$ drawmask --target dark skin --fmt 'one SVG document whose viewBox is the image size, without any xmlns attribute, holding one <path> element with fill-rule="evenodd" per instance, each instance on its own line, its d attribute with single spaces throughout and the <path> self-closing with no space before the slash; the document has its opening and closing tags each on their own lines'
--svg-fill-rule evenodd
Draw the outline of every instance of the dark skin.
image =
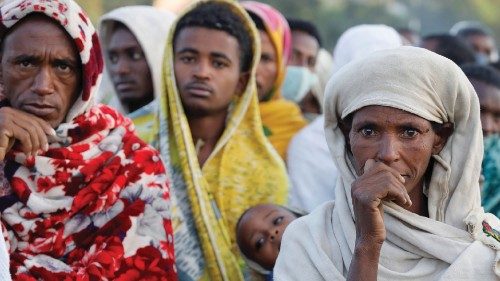
<svg viewBox="0 0 500 281">
<path fill-rule="evenodd" d="M 274 266 L 280 250 L 282 236 L 286 228 L 293 220 L 297 218 L 292 212 L 280 206 L 272 204 L 263 204 L 251 208 L 245 213 L 238 224 L 237 233 L 237 242 L 239 247 L 246 257 L 267 269 L 271 271 Z"/>
<path fill-rule="evenodd" d="M 482 54 L 489 58 L 490 58 L 491 54 L 496 51 L 495 41 L 494 40 L 491 36 L 479 34 L 475 34 L 477 35 L 471 35 L 466 37 L 465 39 L 468 44 L 473 48 L 476 53 Z"/>
<path fill-rule="evenodd" d="M 313 72 L 315 72 L 315 68 L 317 56 L 319 51 L 319 43 L 316 38 L 305 32 L 296 30 L 292 32 L 292 56 L 290 60 L 289 65 L 300 66 L 309 68 Z"/>
<path fill-rule="evenodd" d="M 110 62 L 108 70 L 121 103 L 128 112 L 132 112 L 152 102 L 154 98 L 154 89 L 150 69 L 142 48 L 136 38 L 129 29 L 124 26 L 119 26 L 113 32 L 110 38 L 107 53 Z"/>
<path fill-rule="evenodd" d="M 500 133 L 500 89 L 490 84 L 474 79 L 470 79 L 470 83 L 471 82 L 479 98 L 481 109 L 481 122 L 484 136 Z"/>
<path fill-rule="evenodd" d="M 446 123 L 440 126 L 439 130 L 435 130 L 430 122 L 413 114 L 398 109 L 382 106 L 367 106 L 354 113 L 351 124 L 342 124 L 342 129 L 354 158 L 354 166 L 359 177 L 353 182 L 351 192 L 353 203 L 356 226 L 356 240 L 354 254 L 350 267 L 347 280 L 377 280 L 378 266 L 381 248 L 386 238 L 386 231 L 383 218 L 383 201 L 391 201 L 411 212 L 428 217 L 427 201 L 423 191 L 425 177 L 433 154 L 439 154 L 453 130 L 452 124 Z"/>
<path fill-rule="evenodd" d="M 250 76 L 240 70 L 240 51 L 239 44 L 236 38 L 223 31 L 199 27 L 187 27 L 179 32 L 175 41 L 174 52 L 174 69 L 177 85 L 181 99 L 189 124 L 194 143 L 198 144 L 201 139 L 201 145 L 198 152 L 198 159 L 200 166 L 203 166 L 215 147 L 224 130 L 229 107 L 235 96 L 242 93 Z"/>
<path fill-rule="evenodd" d="M 54 128 L 58 127 L 64 120 L 71 106 L 75 102 L 81 88 L 81 64 L 76 47 L 71 39 L 64 29 L 44 15 L 32 15 L 15 26 L 3 41 L 3 50 L 1 56 L 1 64 L 0 73 L 5 95 L 11 106 L 0 108 L 0 160 L 4 159 L 5 155 L 12 147 L 14 143 L 18 142 L 22 151 L 28 156 L 38 154 L 42 151 L 48 150 L 48 136 L 55 136 Z"/>
<path fill-rule="evenodd" d="M 261 41 L 261 57 L 257 69 L 256 75 L 256 79 L 259 101 L 264 101 L 269 95 L 272 90 L 278 75 L 277 54 L 276 50 L 269 36 L 265 31 L 259 30 Z"/>
</svg>

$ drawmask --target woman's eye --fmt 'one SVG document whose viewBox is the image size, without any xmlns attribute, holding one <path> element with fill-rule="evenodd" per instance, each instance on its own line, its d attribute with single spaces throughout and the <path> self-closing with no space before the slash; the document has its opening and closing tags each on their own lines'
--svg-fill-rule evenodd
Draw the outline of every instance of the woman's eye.
<svg viewBox="0 0 500 281">
<path fill-rule="evenodd" d="M 282 222 L 284 218 L 285 217 L 281 216 L 276 218 L 275 218 L 273 222 L 275 226 L 276 225 L 280 225 Z"/>
<path fill-rule="evenodd" d="M 408 128 L 409 129 L 405 129 L 402 135 L 404 136 L 402 137 L 408 138 L 412 138 L 418 135 L 418 131 L 414 129 Z"/>
<path fill-rule="evenodd" d="M 255 249 L 258 250 L 260 250 L 262 247 L 265 241 L 264 242 L 264 238 L 260 238 L 256 241 L 255 245 Z"/>
<path fill-rule="evenodd" d="M 19 62 L 19 64 L 20 66 L 25 68 L 33 66 L 33 63 L 30 61 L 27 60 Z"/>
<path fill-rule="evenodd" d="M 367 136 L 372 136 L 376 134 L 375 132 L 376 131 L 370 128 L 362 128 L 360 131 L 362 135 Z"/>
</svg>

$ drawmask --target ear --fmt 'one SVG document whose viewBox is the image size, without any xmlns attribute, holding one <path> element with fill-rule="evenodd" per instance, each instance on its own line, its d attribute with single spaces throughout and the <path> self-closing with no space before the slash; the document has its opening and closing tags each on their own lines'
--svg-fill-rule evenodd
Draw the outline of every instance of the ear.
<svg viewBox="0 0 500 281">
<path fill-rule="evenodd" d="M 242 72 L 239 77 L 238 82 L 236 89 L 236 94 L 237 96 L 241 96 L 243 93 L 247 85 L 250 78 L 250 72 Z"/>
<path fill-rule="evenodd" d="M 434 128 L 436 134 L 432 150 L 432 154 L 439 154 L 444 147 L 448 139 L 454 131 L 454 128 L 453 123 L 447 123 L 439 124 L 438 128 Z"/>
</svg>

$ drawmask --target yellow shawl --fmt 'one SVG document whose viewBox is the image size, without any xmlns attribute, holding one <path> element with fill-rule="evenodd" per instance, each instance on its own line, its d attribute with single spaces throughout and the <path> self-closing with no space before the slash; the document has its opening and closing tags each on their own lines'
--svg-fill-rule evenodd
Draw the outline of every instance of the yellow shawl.
<svg viewBox="0 0 500 281">
<path fill-rule="evenodd" d="M 260 47 L 257 32 L 246 12 L 236 3 L 224 0 L 216 0 L 230 6 L 231 10 L 241 18 L 248 28 L 253 42 L 253 57 L 250 80 L 243 94 L 239 97 L 235 96 L 224 132 L 204 166 L 200 168 L 191 133 L 175 81 L 173 59 L 173 34 L 175 27 L 171 29 L 167 42 L 164 59 L 163 92 L 160 99 L 159 144 L 162 156 L 171 168 L 174 190 L 177 200 L 174 204 L 173 217 L 176 260 L 180 278 L 184 280 L 243 280 L 241 262 L 235 241 L 235 229 L 238 218 L 246 209 L 259 203 L 272 202 L 279 204 L 286 203 L 288 181 L 284 164 L 264 135 L 258 109 L 257 93 L 255 83 L 255 73 Z M 193 5 L 188 11 L 205 2 L 203 1 Z"/>
<path fill-rule="evenodd" d="M 252 1 L 246 1 L 241 3 L 245 9 L 253 13 L 261 19 L 265 25 L 266 31 L 276 51 L 277 59 L 276 59 L 278 74 L 271 91 L 264 100 L 260 102 L 259 106 L 265 133 L 268 138 L 283 159 L 285 159 L 289 142 L 294 135 L 308 123 L 303 117 L 300 109 L 295 103 L 285 100 L 281 94 L 281 89 L 286 73 L 286 64 L 290 56 L 291 50 L 291 33 L 288 24 L 285 19 L 277 10 L 266 4 Z"/>
</svg>

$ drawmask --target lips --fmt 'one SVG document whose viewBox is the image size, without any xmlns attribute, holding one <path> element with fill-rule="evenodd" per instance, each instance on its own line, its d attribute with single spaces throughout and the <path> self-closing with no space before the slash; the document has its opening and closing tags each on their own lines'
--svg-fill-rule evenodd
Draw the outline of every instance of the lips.
<svg viewBox="0 0 500 281">
<path fill-rule="evenodd" d="M 122 92 L 130 91 L 135 89 L 135 83 L 131 81 L 121 81 L 116 83 L 115 82 L 115 87 L 117 91 Z"/>
<path fill-rule="evenodd" d="M 23 105 L 22 108 L 23 111 L 30 113 L 39 117 L 42 117 L 50 115 L 56 112 L 57 108 L 49 104 L 41 103 L 29 103 Z"/>
<path fill-rule="evenodd" d="M 186 92 L 196 97 L 201 97 L 205 98 L 211 96 L 213 92 L 213 89 L 209 86 L 205 84 L 201 83 L 190 83 L 192 84 L 188 84 L 185 88 Z"/>
</svg>

